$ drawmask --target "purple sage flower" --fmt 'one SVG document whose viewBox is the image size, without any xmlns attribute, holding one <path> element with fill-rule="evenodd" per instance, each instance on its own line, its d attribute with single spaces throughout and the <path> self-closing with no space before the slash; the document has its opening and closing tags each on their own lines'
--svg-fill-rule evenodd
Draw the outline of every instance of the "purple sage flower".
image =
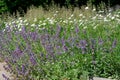
<svg viewBox="0 0 120 80">
<path fill-rule="evenodd" d="M 36 65 L 37 64 L 36 59 L 33 53 L 30 53 L 30 63 L 31 61 L 32 65 Z"/>
<path fill-rule="evenodd" d="M 85 40 L 80 40 L 79 44 L 78 45 L 79 49 L 80 47 L 82 51 L 82 53 L 85 53 L 87 48 L 87 41 Z"/>
<path fill-rule="evenodd" d="M 24 26 L 22 26 L 22 30 L 21 31 L 22 33 L 26 33 L 26 27 Z"/>
<path fill-rule="evenodd" d="M 117 44 L 117 40 L 115 39 L 112 44 L 112 48 L 115 48 Z"/>
<path fill-rule="evenodd" d="M 37 32 L 30 32 L 29 34 L 32 40 L 37 40 L 38 36 Z"/>
<path fill-rule="evenodd" d="M 17 46 L 12 55 L 13 55 L 14 58 L 18 58 L 22 56 L 23 54 L 23 53 L 18 46 Z"/>
<path fill-rule="evenodd" d="M 95 48 L 96 44 L 96 40 L 95 39 L 91 39 L 91 43 L 90 47 L 93 51 Z"/>
<path fill-rule="evenodd" d="M 22 74 L 24 75 L 26 71 L 25 69 L 25 65 L 23 63 L 22 68 Z"/>
<path fill-rule="evenodd" d="M 79 27 L 76 27 L 75 30 L 76 34 L 80 33 L 79 32 Z"/>
<path fill-rule="evenodd" d="M 59 25 L 58 24 L 56 31 L 56 36 L 59 37 L 60 35 L 60 34 L 62 27 Z"/>
<path fill-rule="evenodd" d="M 4 74 L 2 74 L 3 78 L 6 80 L 11 80 Z"/>
<path fill-rule="evenodd" d="M 65 41 L 63 37 L 61 41 L 63 46 L 65 46 Z"/>
<path fill-rule="evenodd" d="M 86 48 L 87 45 L 87 41 L 85 40 L 80 40 L 80 48 L 83 49 L 81 48 Z"/>
<path fill-rule="evenodd" d="M 36 61 L 34 57 L 31 56 L 30 59 L 30 63 L 31 61 L 32 65 L 36 65 Z"/>
<path fill-rule="evenodd" d="M 103 44 L 103 40 L 100 38 L 99 37 L 98 44 L 101 45 Z"/>
</svg>

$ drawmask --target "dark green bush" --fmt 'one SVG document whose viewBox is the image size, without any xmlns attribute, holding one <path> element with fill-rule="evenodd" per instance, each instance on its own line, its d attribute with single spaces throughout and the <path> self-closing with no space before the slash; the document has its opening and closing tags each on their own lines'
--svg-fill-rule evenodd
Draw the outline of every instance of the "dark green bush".
<svg viewBox="0 0 120 80">
<path fill-rule="evenodd" d="M 7 7 L 5 3 L 4 4 L 3 0 L 0 0 L 0 14 L 1 14 L 7 11 Z"/>
<path fill-rule="evenodd" d="M 65 6 L 63 7 L 67 7 L 67 8 L 72 6 L 73 7 L 80 7 L 84 5 L 87 5 L 88 2 L 94 6 L 98 9 L 101 9 L 98 7 L 101 7 L 101 3 L 102 5 L 103 3 L 105 8 L 116 6 L 114 5 L 119 4 L 120 6 L 120 1 L 118 0 L 26 0 L 28 1 L 20 0 L 1 0 L 0 3 L 0 13 L 2 13 L 8 11 L 12 14 L 15 13 L 17 12 L 15 11 L 17 11 L 23 14 L 24 13 L 26 13 L 28 8 L 33 5 L 37 7 L 41 6 L 45 8 L 45 9 L 49 8 L 47 7 L 53 4 L 61 7 Z"/>
</svg>

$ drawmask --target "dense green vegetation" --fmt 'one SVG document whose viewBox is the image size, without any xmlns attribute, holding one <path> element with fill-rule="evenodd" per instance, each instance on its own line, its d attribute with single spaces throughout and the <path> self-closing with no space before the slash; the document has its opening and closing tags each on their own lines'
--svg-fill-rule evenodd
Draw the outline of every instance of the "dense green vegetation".
<svg viewBox="0 0 120 80">
<path fill-rule="evenodd" d="M 103 11 L 96 12 L 94 8 L 93 10 L 89 7 L 82 7 L 80 11 L 80 9 L 76 8 L 73 12 L 72 9 L 60 8 L 52 8 L 47 11 L 44 11 L 44 9 L 40 7 L 41 8 L 32 8 L 28 11 L 27 12 L 24 17 L 20 17 L 8 16 L 0 20 L 0 58 L 8 64 L 5 68 L 5 69 L 11 72 L 15 75 L 15 80 L 87 80 L 88 77 L 96 76 L 109 78 L 113 78 L 119 80 L 120 78 L 120 52 L 119 54 L 120 48 L 120 12 L 119 10 L 115 12 L 111 13 L 109 13 L 105 15 Z M 7 79 L 7 75 L 6 77 L 3 77 Z"/>
</svg>

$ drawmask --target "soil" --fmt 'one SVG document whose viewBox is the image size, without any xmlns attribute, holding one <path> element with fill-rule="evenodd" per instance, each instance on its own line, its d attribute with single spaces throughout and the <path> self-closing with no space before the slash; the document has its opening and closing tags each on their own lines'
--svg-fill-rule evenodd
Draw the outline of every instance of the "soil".
<svg viewBox="0 0 120 80">
<path fill-rule="evenodd" d="M 14 80 L 12 76 L 12 74 L 5 70 L 3 66 L 7 65 L 6 64 L 5 62 L 0 62 L 0 80 Z M 3 73 L 7 78 L 8 78 L 10 79 L 6 79 L 3 77 Z"/>
<path fill-rule="evenodd" d="M 95 76 L 93 80 L 111 80 L 113 79 L 102 78 L 96 77 Z"/>
</svg>

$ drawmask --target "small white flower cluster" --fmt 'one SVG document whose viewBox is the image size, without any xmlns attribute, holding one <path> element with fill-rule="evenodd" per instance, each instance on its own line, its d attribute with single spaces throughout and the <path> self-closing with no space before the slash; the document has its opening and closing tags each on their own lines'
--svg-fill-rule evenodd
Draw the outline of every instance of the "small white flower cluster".
<svg viewBox="0 0 120 80">
<path fill-rule="evenodd" d="M 8 28 L 8 26 L 10 30 L 14 30 L 15 28 L 19 30 L 20 31 L 22 30 L 20 29 L 24 26 L 28 26 L 29 24 L 26 18 L 24 21 L 21 17 L 15 20 L 13 20 L 9 22 L 4 22 L 5 26 L 5 28 Z"/>
<path fill-rule="evenodd" d="M 86 16 L 82 13 L 81 12 L 76 19 L 75 16 L 77 15 L 72 14 L 66 18 L 65 19 L 63 18 L 59 18 L 59 20 L 57 16 L 59 12 L 60 11 L 56 11 L 55 14 L 54 13 L 52 17 L 49 17 L 44 19 L 34 18 L 32 22 L 30 22 L 26 19 L 19 18 L 11 21 L 9 22 L 5 22 L 5 25 L 7 29 L 8 25 L 12 31 L 14 27 L 15 29 L 16 27 L 20 30 L 18 31 L 21 31 L 21 28 L 24 26 L 28 26 L 32 28 L 35 28 L 39 30 L 42 30 L 48 27 L 48 26 L 52 26 L 55 25 L 60 24 L 64 26 L 69 25 L 71 25 L 71 29 L 74 29 L 73 25 L 74 26 L 76 23 L 79 27 L 80 26 L 84 27 L 82 28 L 85 29 L 90 28 L 87 26 L 91 25 L 89 26 L 93 26 L 93 29 L 97 29 L 98 25 L 99 27 L 98 23 L 103 23 L 107 24 L 107 22 L 110 22 L 109 26 L 110 24 L 110 26 L 115 24 L 117 24 L 115 23 L 120 24 L 120 12 L 114 13 L 116 14 L 109 13 L 106 15 L 104 15 L 100 14 L 104 12 L 103 11 L 99 11 L 97 15 L 97 12 L 95 15 L 91 15 L 88 17 Z M 85 10 L 88 10 L 89 8 L 90 7 L 85 7 Z M 95 9 L 91 10 L 94 11 L 95 11 Z"/>
</svg>

